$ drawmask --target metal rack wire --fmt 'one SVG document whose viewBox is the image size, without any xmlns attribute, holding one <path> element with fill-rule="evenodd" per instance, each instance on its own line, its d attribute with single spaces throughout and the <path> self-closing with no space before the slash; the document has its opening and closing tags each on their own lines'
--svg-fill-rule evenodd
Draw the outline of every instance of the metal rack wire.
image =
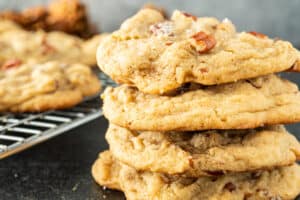
<svg viewBox="0 0 300 200">
<path fill-rule="evenodd" d="M 101 101 L 98 95 L 96 97 L 89 99 L 78 105 L 70 109 L 57 111 L 56 110 L 39 113 L 13 114 L 9 113 L 0 115 L 0 159 L 21 151 L 31 146 L 46 140 L 73 128 L 88 122 L 102 115 L 101 105 Z M 114 85 L 114 82 L 102 73 L 98 72 L 103 88 L 109 85 Z"/>
</svg>

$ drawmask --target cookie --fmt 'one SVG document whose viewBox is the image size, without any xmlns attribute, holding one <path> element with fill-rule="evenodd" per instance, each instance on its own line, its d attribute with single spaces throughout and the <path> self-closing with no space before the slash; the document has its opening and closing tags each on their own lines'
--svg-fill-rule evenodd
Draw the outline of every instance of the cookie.
<svg viewBox="0 0 300 200">
<path fill-rule="evenodd" d="M 106 89 L 102 96 L 104 103 L 103 108 L 105 116 L 114 124 L 134 130 L 162 131 L 181 130 L 189 131 L 194 130 L 225 129 L 243 129 L 259 127 L 265 125 L 291 123 L 300 121 L 300 94 L 296 85 L 275 75 L 269 75 L 261 77 L 247 80 L 242 80 L 234 83 L 205 87 L 193 84 L 182 88 L 175 93 L 167 96 L 152 95 L 143 93 L 134 88 L 124 85 L 114 88 L 110 88 Z"/>
<path fill-rule="evenodd" d="M 83 43 L 82 48 L 83 54 L 85 57 L 83 58 L 85 63 L 89 63 L 87 64 L 95 66 L 97 62 L 96 59 L 96 52 L 98 47 L 100 43 L 108 34 L 106 33 L 101 33 L 103 34 L 93 36 L 93 37 L 88 40 L 87 40 Z"/>
<path fill-rule="evenodd" d="M 46 29 L 51 30 L 58 30 L 66 32 L 70 34 L 76 35 L 83 38 L 88 38 L 92 36 L 98 32 L 97 28 L 91 22 L 88 15 L 88 11 L 86 7 L 82 1 L 78 0 L 57 0 L 50 3 L 48 7 L 48 15 L 45 21 Z"/>
<path fill-rule="evenodd" d="M 5 31 L 1 32 L 1 27 L 0 29 L 0 66 L 8 60 L 13 59 L 18 59 L 24 62 L 33 60 L 37 62 L 45 62 L 49 61 L 56 60 L 63 62 L 72 63 L 81 63 L 86 64 L 92 66 L 96 64 L 96 56 L 95 56 L 97 47 L 103 36 L 97 36 L 86 41 L 76 37 L 68 35 L 62 32 L 53 32 L 47 33 L 43 31 L 31 32 L 20 29 L 12 29 Z M 0 20 L 0 22 L 0 27 L 3 25 Z M 7 24 L 2 26 L 9 26 Z"/>
<path fill-rule="evenodd" d="M 211 177 L 189 178 L 178 176 L 169 176 L 165 174 L 139 171 L 120 162 L 113 158 L 109 151 L 100 154 L 100 158 L 95 162 L 92 168 L 92 174 L 98 184 L 114 189 L 121 190 L 125 193 L 127 199 L 134 200 L 148 199 L 173 200 L 193 200 L 197 199 L 206 200 L 214 200 L 218 199 L 227 200 L 233 200 L 231 199 L 242 200 L 246 199 L 253 200 L 266 200 L 275 199 L 290 200 L 295 198 L 300 192 L 300 167 L 296 164 L 287 167 L 283 167 L 269 171 L 261 171 L 250 173 L 244 173 L 224 175 L 219 177 Z"/>
<path fill-rule="evenodd" d="M 23 64 L 17 60 L 12 60 L 6 63 L 5 68 L 0 69 L 0 112 L 10 111 L 11 112 L 36 112 L 54 109 L 62 109 L 71 107 L 81 102 L 86 97 L 95 95 L 100 92 L 100 82 L 88 66 L 81 64 L 64 64 L 55 61 L 43 63 L 31 63 Z"/>
<path fill-rule="evenodd" d="M 125 21 L 121 26 L 119 30 L 114 32 L 101 43 L 97 52 L 97 56 L 98 66 L 115 81 L 117 82 L 136 86 L 140 91 L 153 94 L 162 94 L 180 87 L 185 83 L 192 82 L 207 85 L 221 84 L 261 76 L 290 69 L 299 70 L 299 68 L 292 68 L 297 60 L 297 51 L 289 42 L 280 40 L 273 40 L 262 34 L 253 32 L 247 33 L 245 32 L 237 33 L 234 26 L 228 19 L 221 22 L 214 18 L 198 18 L 189 14 L 177 11 L 174 12 L 170 20 L 165 20 L 161 13 L 153 9 L 143 9 L 134 16 Z"/>
<path fill-rule="evenodd" d="M 23 29 L 20 26 L 13 22 L 9 20 L 1 19 L 0 20 L 0 34 L 2 34 L 4 32 L 14 30 L 18 30 Z"/>
<path fill-rule="evenodd" d="M 49 6 L 38 6 L 28 7 L 21 11 L 10 10 L 0 11 L 0 19 L 4 19 L 13 21 L 18 24 L 23 28 L 27 30 L 34 30 L 57 31 L 61 31 L 81 37 L 86 38 L 91 36 L 97 33 L 96 28 L 90 23 L 87 11 L 85 5 L 78 0 L 57 0 L 50 2 Z"/>
<path fill-rule="evenodd" d="M 183 174 L 190 177 L 208 176 L 230 172 L 236 172 L 251 171 L 261 169 L 268 169 L 280 166 L 284 166 L 293 164 L 297 158 L 300 159 L 300 144 L 295 137 L 287 132 L 283 126 L 277 126 L 246 130 L 232 130 L 220 131 L 214 130 L 198 132 L 143 132 L 133 131 L 111 124 L 106 134 L 106 138 L 109 144 L 111 153 L 119 160 L 133 167 L 138 170 L 158 172 L 169 174 Z"/>
</svg>

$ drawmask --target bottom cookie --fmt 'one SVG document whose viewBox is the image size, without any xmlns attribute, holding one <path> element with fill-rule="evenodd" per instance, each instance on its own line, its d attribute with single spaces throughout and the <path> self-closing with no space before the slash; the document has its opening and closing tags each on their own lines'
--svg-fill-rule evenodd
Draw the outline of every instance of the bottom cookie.
<svg viewBox="0 0 300 200">
<path fill-rule="evenodd" d="M 133 200 L 150 199 L 166 199 L 179 200 L 183 199 L 187 200 L 191 199 L 208 200 L 215 200 L 220 199 L 224 200 L 235 199 L 248 200 L 253 199 L 257 200 L 268 199 L 276 200 L 278 199 L 287 200 L 294 199 L 300 192 L 300 168 L 297 164 L 287 167 L 283 167 L 270 171 L 264 171 L 249 173 L 241 173 L 221 176 L 217 178 L 215 177 L 187 178 L 176 176 L 168 176 L 160 173 L 144 172 L 140 172 L 114 159 L 108 150 L 100 154 L 100 158 L 95 162 L 92 168 L 92 175 L 98 184 L 114 189 L 121 190 L 125 193 L 127 199 Z"/>
</svg>

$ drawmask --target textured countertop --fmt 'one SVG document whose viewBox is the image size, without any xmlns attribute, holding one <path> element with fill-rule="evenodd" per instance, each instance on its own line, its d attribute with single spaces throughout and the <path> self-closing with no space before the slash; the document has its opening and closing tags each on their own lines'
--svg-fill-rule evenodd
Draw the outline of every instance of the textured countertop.
<svg viewBox="0 0 300 200">
<path fill-rule="evenodd" d="M 104 134 L 107 127 L 107 121 L 102 117 L 89 123 L 58 136 L 48 141 L 33 147 L 23 152 L 4 159 L 0 161 L 0 199 L 7 200 L 53 200 L 66 199 L 79 200 L 124 199 L 122 193 L 118 192 L 105 191 L 94 182 L 91 176 L 90 169 L 99 152 L 107 148 L 107 144 L 104 140 Z"/>
</svg>

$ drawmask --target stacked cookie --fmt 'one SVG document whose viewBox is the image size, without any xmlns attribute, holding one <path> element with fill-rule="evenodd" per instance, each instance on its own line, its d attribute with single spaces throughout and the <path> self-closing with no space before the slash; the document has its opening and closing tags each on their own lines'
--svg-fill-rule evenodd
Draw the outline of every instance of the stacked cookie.
<svg viewBox="0 0 300 200">
<path fill-rule="evenodd" d="M 107 88 L 102 96 L 104 115 L 111 121 L 106 136 L 111 150 L 102 153 L 93 166 L 92 173 L 96 181 L 101 185 L 123 191 L 128 199 L 287 199 L 294 199 L 300 192 L 300 167 L 295 163 L 300 157 L 300 143 L 280 124 L 300 122 L 300 94 L 296 85 L 273 74 L 282 71 L 299 71 L 299 52 L 288 42 L 280 40 L 273 40 L 262 34 L 254 32 L 246 33 L 237 33 L 233 24 L 228 20 L 219 21 L 214 18 L 199 18 L 176 10 L 170 20 L 165 19 L 159 12 L 149 9 L 144 9 L 123 23 L 120 29 L 105 39 L 98 48 L 97 59 L 99 67 L 114 80 L 124 85 L 114 88 Z"/>
</svg>

